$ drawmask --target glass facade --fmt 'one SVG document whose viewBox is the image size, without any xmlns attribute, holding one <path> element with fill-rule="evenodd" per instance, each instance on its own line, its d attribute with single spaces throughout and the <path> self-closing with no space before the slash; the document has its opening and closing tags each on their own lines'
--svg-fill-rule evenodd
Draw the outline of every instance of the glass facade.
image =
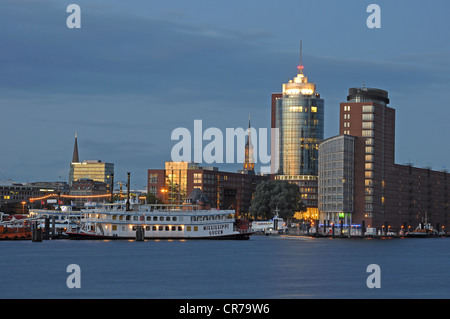
<svg viewBox="0 0 450 319">
<path fill-rule="evenodd" d="M 324 134 L 324 101 L 316 91 L 316 87 L 314 83 L 308 83 L 307 77 L 303 73 L 303 68 L 299 68 L 299 74 L 287 83 L 283 83 L 283 89 L 281 97 L 277 98 L 275 102 L 275 127 L 279 129 L 279 139 L 278 143 L 280 160 L 277 179 L 286 180 L 299 185 L 301 191 L 302 201 L 308 208 L 309 213 L 308 216 L 314 219 L 317 217 L 317 207 L 318 197 L 317 193 L 318 159 L 318 145 L 323 140 Z"/>
<path fill-rule="evenodd" d="M 318 171 L 318 144 L 323 140 L 324 130 L 324 100 L 313 96 L 308 96 L 300 94 L 294 95 L 283 95 L 283 98 L 277 100 L 277 125 L 280 129 L 280 170 L 282 175 L 317 175 Z"/>
<path fill-rule="evenodd" d="M 187 194 L 187 169 L 199 169 L 199 165 L 195 163 L 183 162 L 166 162 L 165 165 L 166 178 L 167 196 L 169 204 L 174 204 L 181 205 L 186 199 L 189 194 Z"/>
<path fill-rule="evenodd" d="M 112 176 L 114 173 L 114 163 L 105 163 L 98 160 L 88 160 L 81 162 L 74 162 L 70 164 L 69 185 L 72 186 L 73 182 L 83 179 L 90 179 L 96 181 L 102 182 L 107 184 L 107 188 L 109 188 L 112 181 Z"/>
</svg>

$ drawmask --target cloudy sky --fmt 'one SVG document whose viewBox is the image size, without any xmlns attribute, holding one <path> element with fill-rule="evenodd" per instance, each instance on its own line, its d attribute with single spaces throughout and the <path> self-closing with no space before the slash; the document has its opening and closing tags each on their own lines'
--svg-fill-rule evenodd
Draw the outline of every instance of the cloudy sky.
<svg viewBox="0 0 450 319">
<path fill-rule="evenodd" d="M 202 119 L 203 127 L 234 128 L 247 126 L 248 114 L 252 113 L 252 125 L 257 128 L 270 127 L 270 93 L 281 91 L 282 83 L 295 76 L 298 59 L 299 43 L 302 38 L 304 72 L 325 100 L 325 137 L 338 135 L 338 103 L 345 101 L 349 88 L 364 85 L 389 90 L 392 107 L 396 108 L 396 163 L 411 162 L 420 167 L 429 165 L 434 169 L 450 168 L 449 128 L 450 108 L 450 81 L 449 2 L 444 0 L 422 1 L 347 0 L 343 1 L 195 0 L 129 0 L 0 0 L 0 180 L 9 179 L 19 182 L 67 180 L 75 131 L 78 135 L 80 160 L 98 159 L 115 163 L 117 180 L 125 180 L 127 171 L 131 171 L 133 187 L 144 188 L 146 184 L 146 169 L 162 168 L 176 142 L 170 139 L 172 131 L 180 126 L 193 130 L 194 119 Z M 70 29 L 66 27 L 67 5 L 75 3 L 81 7 L 81 29 Z M 381 29 L 368 29 L 366 8 L 372 2 L 381 6 Z M 221 169 L 235 171 L 240 165 L 218 165 Z"/>
</svg>

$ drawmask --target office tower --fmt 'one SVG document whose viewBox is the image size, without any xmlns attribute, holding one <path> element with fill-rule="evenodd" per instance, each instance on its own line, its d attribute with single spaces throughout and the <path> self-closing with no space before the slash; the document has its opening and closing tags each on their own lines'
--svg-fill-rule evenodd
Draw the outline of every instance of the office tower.
<svg viewBox="0 0 450 319">
<path fill-rule="evenodd" d="M 395 110 L 389 106 L 388 92 L 380 89 L 368 88 L 364 87 L 358 88 L 350 88 L 346 103 L 340 103 L 340 134 L 349 135 L 359 137 L 355 142 L 355 210 L 364 213 L 364 217 L 369 224 L 373 224 L 373 218 L 385 220 L 386 208 L 387 179 L 394 174 L 395 128 Z"/>
<path fill-rule="evenodd" d="M 303 71 L 303 66 L 300 61 L 297 76 L 282 85 L 282 93 L 272 93 L 272 117 L 271 126 L 279 129 L 279 136 L 278 149 L 280 158 L 279 169 L 274 179 L 283 180 L 299 184 L 302 195 L 302 200 L 308 208 L 308 212 L 304 216 L 313 219 L 317 218 L 317 186 L 318 164 L 318 145 L 324 138 L 324 101 L 316 91 L 316 85 L 309 82 Z"/>
<path fill-rule="evenodd" d="M 325 223 L 337 223 L 345 219 L 345 223 L 352 223 L 364 231 L 365 227 L 376 227 L 380 233 L 407 231 L 415 228 L 420 223 L 428 222 L 439 230 L 449 227 L 449 192 L 450 180 L 446 171 L 435 171 L 430 168 L 421 168 L 395 163 L 395 110 L 389 106 L 388 91 L 364 87 L 358 88 L 350 88 L 346 103 L 340 103 L 340 135 L 325 140 L 319 144 L 319 200 L 320 222 Z M 351 195 L 351 187 L 353 187 L 353 199 Z"/>
</svg>

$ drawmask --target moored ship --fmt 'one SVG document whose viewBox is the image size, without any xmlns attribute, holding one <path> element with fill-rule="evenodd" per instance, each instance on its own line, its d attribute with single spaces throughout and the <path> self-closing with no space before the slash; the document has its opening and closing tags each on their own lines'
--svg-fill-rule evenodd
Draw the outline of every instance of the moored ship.
<svg viewBox="0 0 450 319">
<path fill-rule="evenodd" d="M 143 233 L 142 238 L 147 239 L 249 239 L 253 233 L 247 221 L 234 218 L 236 213 L 232 210 L 199 209 L 197 205 L 142 205 L 138 204 L 128 205 L 124 203 L 109 203 L 81 211 L 82 218 L 76 223 L 67 229 L 66 234 L 72 239 L 136 239 L 138 231 Z"/>
</svg>

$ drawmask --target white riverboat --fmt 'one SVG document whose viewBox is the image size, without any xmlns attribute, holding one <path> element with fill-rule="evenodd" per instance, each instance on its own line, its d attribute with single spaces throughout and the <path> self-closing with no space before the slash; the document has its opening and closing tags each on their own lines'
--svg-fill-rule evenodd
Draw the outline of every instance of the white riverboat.
<svg viewBox="0 0 450 319">
<path fill-rule="evenodd" d="M 145 239 L 248 239 L 253 234 L 247 222 L 235 218 L 234 210 L 199 209 L 197 205 L 150 205 L 130 204 L 128 210 L 125 203 L 113 203 L 81 210 L 82 217 L 77 224 L 67 229 L 66 234 L 72 239 L 137 239 L 137 231 L 142 232 Z"/>
</svg>

